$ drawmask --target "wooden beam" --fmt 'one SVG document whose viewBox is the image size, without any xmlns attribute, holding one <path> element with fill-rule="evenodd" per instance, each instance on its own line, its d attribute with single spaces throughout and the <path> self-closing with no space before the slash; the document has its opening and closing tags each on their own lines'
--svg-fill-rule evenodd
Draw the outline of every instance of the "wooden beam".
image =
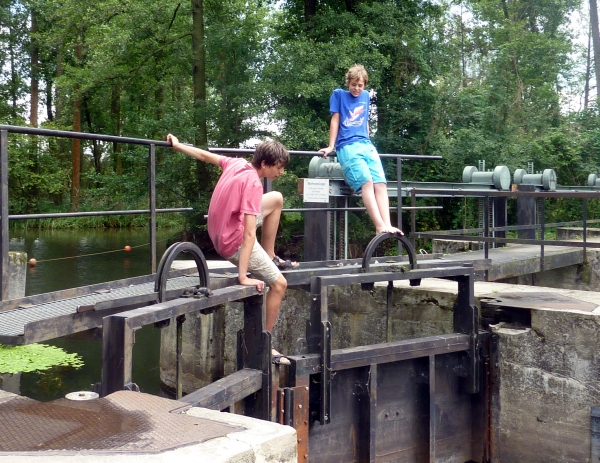
<svg viewBox="0 0 600 463">
<path fill-rule="evenodd" d="M 231 404 L 243 399 L 248 396 L 258 391 L 262 388 L 263 375 L 261 370 L 247 369 L 241 369 L 219 380 L 193 392 L 178 400 L 194 407 L 202 407 L 214 410 L 222 410 L 226 408 Z"/>
</svg>

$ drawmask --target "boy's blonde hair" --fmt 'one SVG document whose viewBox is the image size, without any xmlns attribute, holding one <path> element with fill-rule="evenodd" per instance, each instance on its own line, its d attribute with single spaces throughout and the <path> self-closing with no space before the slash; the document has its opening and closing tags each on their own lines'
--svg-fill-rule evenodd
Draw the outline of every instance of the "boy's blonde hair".
<svg viewBox="0 0 600 463">
<path fill-rule="evenodd" d="M 345 83 L 347 87 L 351 81 L 356 80 L 362 79 L 365 86 L 368 84 L 368 75 L 363 65 L 357 64 L 349 68 L 345 76 Z"/>
</svg>

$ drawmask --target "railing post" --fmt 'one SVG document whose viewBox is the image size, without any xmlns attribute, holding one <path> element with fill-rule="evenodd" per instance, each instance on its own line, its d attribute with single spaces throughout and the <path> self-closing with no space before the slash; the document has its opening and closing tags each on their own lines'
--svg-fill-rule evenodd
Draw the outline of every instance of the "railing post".
<svg viewBox="0 0 600 463">
<path fill-rule="evenodd" d="M 157 224 L 156 217 L 156 167 L 155 144 L 150 144 L 149 149 L 149 207 L 150 211 L 149 224 L 150 254 L 150 261 L 151 273 L 156 273 L 157 263 L 156 234 L 156 228 Z"/>
<path fill-rule="evenodd" d="M 414 188 L 412 189 L 411 190 L 411 206 L 413 209 L 411 209 L 411 235 L 410 240 L 413 248 L 415 248 L 416 243 L 416 239 L 415 235 L 416 231 L 416 211 L 414 208 L 416 207 L 416 193 Z"/>
<path fill-rule="evenodd" d="M 587 232 L 587 217 L 588 213 L 587 206 L 587 198 L 583 198 L 583 258 L 584 264 L 587 258 L 586 254 Z"/>
<path fill-rule="evenodd" d="M 490 211 L 489 202 L 490 198 L 489 195 L 485 195 L 484 198 L 484 237 L 487 239 L 484 242 L 484 258 L 487 260 L 489 257 L 489 243 L 487 240 L 490 236 L 490 232 L 489 221 Z"/>
<path fill-rule="evenodd" d="M 540 271 L 544 271 L 544 256 L 545 248 L 543 242 L 545 238 L 545 198 L 541 196 L 539 216 L 540 214 L 540 223 L 541 227 L 540 232 L 540 238 L 542 242 L 540 252 Z"/>
<path fill-rule="evenodd" d="M 0 300 L 8 300 L 9 278 L 9 260 L 8 256 L 9 248 L 9 227 L 8 186 L 8 134 L 7 130 L 0 130 L 0 224 L 1 228 L 0 247 L 0 274 L 1 278 L 0 287 Z"/>
<path fill-rule="evenodd" d="M 397 227 L 402 230 L 402 192 L 401 188 L 402 174 L 402 161 L 399 156 L 397 159 L 397 213 L 398 219 Z M 401 253 L 402 249 L 399 247 L 399 256 Z"/>
</svg>

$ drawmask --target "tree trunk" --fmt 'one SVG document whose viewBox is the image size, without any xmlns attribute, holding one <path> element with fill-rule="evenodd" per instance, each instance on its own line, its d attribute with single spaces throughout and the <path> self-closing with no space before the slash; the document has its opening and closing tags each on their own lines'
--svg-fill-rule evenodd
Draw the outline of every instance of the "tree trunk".
<svg viewBox="0 0 600 463">
<path fill-rule="evenodd" d="M 17 103 L 18 99 L 18 75 L 16 67 L 16 63 L 14 39 L 14 31 L 11 27 L 8 32 L 9 36 L 8 43 L 8 49 L 10 64 L 11 83 L 10 84 L 10 96 L 12 103 L 12 108 L 11 117 L 16 119 L 18 115 L 18 107 Z"/>
<path fill-rule="evenodd" d="M 52 95 L 53 89 L 53 83 L 52 78 L 48 76 L 45 81 L 45 95 L 46 97 L 45 102 L 47 117 L 48 121 L 54 121 L 53 110 L 53 99 Z"/>
<path fill-rule="evenodd" d="M 192 0 L 193 31 L 192 36 L 193 60 L 193 81 L 194 103 L 194 119 L 196 126 L 195 141 L 195 145 L 204 148 L 208 146 L 206 111 L 206 62 L 204 26 L 204 7 L 203 0 Z M 209 180 L 211 176 L 207 164 L 198 160 L 196 163 L 196 172 L 197 192 L 201 195 L 210 191 L 212 184 Z"/>
<path fill-rule="evenodd" d="M 121 119 L 120 90 L 114 86 L 112 90 L 111 103 L 111 114 L 113 115 L 115 124 L 115 135 L 120 137 L 121 133 Z M 115 171 L 119 176 L 122 175 L 121 144 L 115 142 L 113 145 L 114 167 Z"/>
<path fill-rule="evenodd" d="M 587 50 L 586 65 L 585 80 L 584 97 L 584 101 L 583 106 L 584 110 L 588 108 L 589 100 L 590 81 L 591 69 L 591 23 L 588 29 L 588 39 Z"/>
<path fill-rule="evenodd" d="M 600 89 L 600 34 L 598 18 L 597 0 L 590 0 L 589 4 L 590 6 L 590 18 L 592 34 L 592 39 L 594 59 L 594 66 L 596 81 L 596 98 L 598 101 L 598 92 Z"/>
<path fill-rule="evenodd" d="M 80 155 L 80 140 L 74 138 L 72 142 L 72 177 L 71 200 L 71 209 L 77 212 L 79 204 L 80 182 L 80 164 L 81 160 Z M 82 104 L 81 97 L 77 95 L 74 103 L 73 120 L 73 131 L 77 132 L 81 132 L 81 112 Z M 83 38 L 81 33 L 75 51 L 77 63 L 80 63 L 82 59 L 82 43 Z M 79 89 L 77 87 L 75 91 L 77 93 Z"/>
<path fill-rule="evenodd" d="M 304 18 L 307 23 L 316 15 L 316 8 L 317 0 L 304 0 Z"/>
<path fill-rule="evenodd" d="M 37 41 L 35 35 L 37 32 L 37 14 L 33 9 L 31 12 L 31 23 L 30 28 L 31 36 L 30 59 L 30 124 L 33 128 L 38 127 L 38 114 L 39 92 L 39 53 Z M 38 137 L 34 135 L 30 135 L 30 152 L 31 172 L 35 174 L 39 173 L 38 152 Z M 37 199 L 39 196 L 39 188 L 35 185 L 32 189 L 32 193 Z"/>
<path fill-rule="evenodd" d="M 33 128 L 38 126 L 38 114 L 39 92 L 39 53 L 36 39 L 34 38 L 37 31 L 37 15 L 35 11 L 31 11 L 31 24 L 30 28 L 31 34 L 31 71 L 30 106 L 30 124 Z"/>
<path fill-rule="evenodd" d="M 60 121 L 64 113 L 64 100 L 62 91 L 60 87 L 55 86 L 55 116 L 58 121 Z M 56 77 L 58 78 L 64 75 L 64 59 L 63 44 L 61 43 L 58 50 L 56 61 Z"/>
<path fill-rule="evenodd" d="M 193 28 L 192 36 L 193 58 L 193 83 L 195 120 L 197 127 L 195 145 L 205 147 L 207 146 L 207 124 L 205 111 L 206 103 L 206 78 L 205 45 L 206 47 L 204 32 L 204 7 L 203 0 L 192 0 L 192 6 Z"/>
</svg>

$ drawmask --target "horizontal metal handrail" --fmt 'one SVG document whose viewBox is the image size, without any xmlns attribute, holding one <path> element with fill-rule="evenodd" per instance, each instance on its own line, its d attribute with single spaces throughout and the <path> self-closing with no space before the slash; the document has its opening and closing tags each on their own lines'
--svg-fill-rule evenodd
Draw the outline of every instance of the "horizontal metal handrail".
<svg viewBox="0 0 600 463">
<path fill-rule="evenodd" d="M 507 197 L 505 198 L 519 197 L 554 198 L 590 199 L 600 199 L 600 190 L 596 191 L 566 191 L 562 190 L 558 191 L 519 191 L 479 190 L 443 189 L 427 189 L 413 188 L 412 190 L 416 196 L 431 194 L 463 197 L 472 196 Z"/>
<path fill-rule="evenodd" d="M 141 210 L 128 210 L 106 211 L 71 212 L 59 213 L 37 214 L 8 215 L 9 220 L 19 220 L 42 219 L 54 218 L 73 217 L 89 217 L 102 216 L 125 215 L 148 214 L 152 211 L 149 209 L 145 209 Z M 188 212 L 193 211 L 194 209 L 188 206 L 187 208 L 179 208 L 157 209 L 154 212 L 161 213 Z"/>
<path fill-rule="evenodd" d="M 421 232 L 417 232 L 418 237 L 426 237 L 434 234 L 438 235 L 459 236 L 465 236 L 472 233 L 481 233 L 485 231 L 484 228 L 474 228 L 470 229 L 444 230 Z M 500 231 L 508 231 L 531 230 L 539 230 L 543 227 L 540 223 L 533 225 L 518 225 L 494 227 L 489 228 L 489 232 Z M 569 222 L 563 222 L 549 223 L 545 224 L 544 228 L 547 229 L 562 227 L 583 225 L 584 221 L 571 221 Z M 587 220 L 587 224 L 591 224 L 600 223 L 600 219 Z M 407 206 L 403 209 L 409 209 Z"/>
<path fill-rule="evenodd" d="M 53 137 L 76 139 L 83 139 L 128 144 L 150 145 L 170 147 L 171 143 L 170 142 L 136 138 L 117 136 L 93 134 L 85 132 L 77 132 L 61 130 L 35 128 L 31 127 L 23 127 L 8 125 L 0 125 L 0 130 L 5 130 L 10 133 L 15 133 Z"/>
</svg>

